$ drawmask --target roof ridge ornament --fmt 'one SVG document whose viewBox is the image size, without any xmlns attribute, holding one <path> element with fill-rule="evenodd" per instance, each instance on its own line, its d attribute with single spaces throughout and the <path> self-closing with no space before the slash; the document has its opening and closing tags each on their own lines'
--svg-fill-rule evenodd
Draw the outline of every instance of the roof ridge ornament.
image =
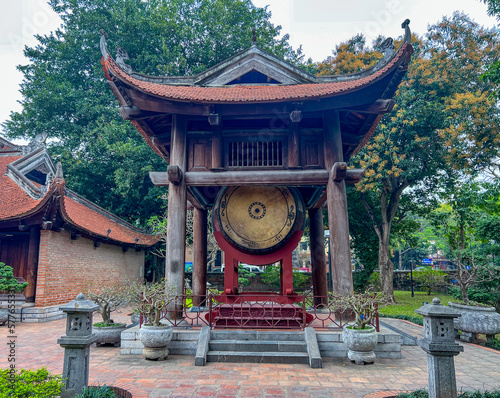
<svg viewBox="0 0 500 398">
<path fill-rule="evenodd" d="M 22 153 L 24 154 L 28 154 L 40 148 L 45 148 L 46 146 L 45 141 L 46 141 L 48 137 L 48 133 L 44 132 L 36 134 L 32 141 L 27 145 L 22 148 Z"/>
<path fill-rule="evenodd" d="M 405 33 L 403 41 L 403 43 L 411 43 L 411 31 L 409 27 L 410 21 L 410 19 L 405 19 L 401 26 L 404 30 L 405 28 Z"/>
<path fill-rule="evenodd" d="M 252 38 L 251 36 L 252 42 L 252 46 L 256 46 L 257 41 L 256 30 L 255 28 L 252 28 Z"/>
<path fill-rule="evenodd" d="M 107 33 L 102 29 L 99 30 L 100 38 L 100 48 L 102 56 L 105 62 L 106 61 L 107 61 L 109 57 L 108 49 L 107 48 L 107 44 L 106 40 L 108 37 Z"/>
<path fill-rule="evenodd" d="M 115 61 L 118 66 L 124 71 L 129 74 L 133 73 L 132 72 L 132 67 L 129 65 L 125 64 L 125 61 L 130 59 L 128 54 L 126 50 L 120 46 L 116 45 L 116 54 Z"/>
</svg>

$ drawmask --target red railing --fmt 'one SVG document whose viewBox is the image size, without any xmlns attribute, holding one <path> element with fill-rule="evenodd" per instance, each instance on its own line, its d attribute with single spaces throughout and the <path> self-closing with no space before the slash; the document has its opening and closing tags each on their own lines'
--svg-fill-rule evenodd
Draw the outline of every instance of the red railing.
<svg viewBox="0 0 500 398">
<path fill-rule="evenodd" d="M 210 293 L 205 296 L 184 295 L 173 297 L 166 305 L 160 316 L 163 323 L 167 323 L 175 327 L 194 327 L 209 326 L 213 328 L 258 329 L 304 329 L 307 325 L 318 329 L 339 330 L 354 319 L 335 309 L 331 297 L 314 296 L 307 294 L 298 296 L 293 304 L 281 302 L 268 293 L 252 294 L 251 299 L 246 299 L 243 295 L 231 296 L 224 296 Z M 379 331 L 378 313 L 371 323 Z M 147 322 L 147 317 L 141 314 L 141 324 Z"/>
</svg>

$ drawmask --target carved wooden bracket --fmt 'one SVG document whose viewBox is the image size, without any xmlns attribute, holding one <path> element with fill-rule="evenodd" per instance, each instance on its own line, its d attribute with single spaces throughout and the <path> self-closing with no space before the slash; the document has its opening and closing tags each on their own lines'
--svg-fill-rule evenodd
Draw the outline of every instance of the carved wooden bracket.
<svg viewBox="0 0 500 398">
<path fill-rule="evenodd" d="M 183 174 L 182 176 L 182 171 L 179 166 L 175 165 L 169 165 L 171 166 L 167 166 L 167 169 L 168 181 L 174 184 L 175 185 L 179 185 L 179 184 L 182 180 Z"/>
<path fill-rule="evenodd" d="M 336 182 L 340 182 L 344 180 L 345 180 L 347 173 L 347 164 L 344 162 L 335 162 L 331 170 L 330 175 L 331 179 Z"/>
</svg>

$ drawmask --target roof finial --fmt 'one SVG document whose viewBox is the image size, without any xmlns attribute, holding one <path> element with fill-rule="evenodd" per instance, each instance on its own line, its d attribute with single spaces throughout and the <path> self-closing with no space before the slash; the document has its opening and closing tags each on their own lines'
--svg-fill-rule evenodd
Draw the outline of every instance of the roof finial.
<svg viewBox="0 0 500 398">
<path fill-rule="evenodd" d="M 108 38 L 107 33 L 102 29 L 101 28 L 99 32 L 100 36 L 100 48 L 103 59 L 106 61 L 108 60 L 108 52 L 106 39 Z"/>
<path fill-rule="evenodd" d="M 406 43 L 411 43 L 411 31 L 409 27 L 410 21 L 410 19 L 406 19 L 402 24 L 401 26 L 404 30 L 405 28 L 405 34 L 403 42 Z"/>
<path fill-rule="evenodd" d="M 58 162 L 56 166 L 55 178 L 62 179 L 64 178 L 63 173 L 62 163 L 60 162 Z"/>
<path fill-rule="evenodd" d="M 256 29 L 254 28 L 252 28 L 252 46 L 256 46 L 257 38 L 256 33 Z"/>
</svg>

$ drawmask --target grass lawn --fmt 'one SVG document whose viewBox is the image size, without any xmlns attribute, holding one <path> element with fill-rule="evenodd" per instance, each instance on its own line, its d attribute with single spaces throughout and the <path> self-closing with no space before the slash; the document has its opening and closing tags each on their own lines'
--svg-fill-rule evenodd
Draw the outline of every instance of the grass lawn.
<svg viewBox="0 0 500 398">
<path fill-rule="evenodd" d="M 442 294 L 434 294 L 428 295 L 424 292 L 415 292 L 413 297 L 411 297 L 411 291 L 394 291 L 394 294 L 397 304 L 385 306 L 379 309 L 381 314 L 393 316 L 398 315 L 403 315 L 422 318 L 422 316 L 413 311 L 421 307 L 423 302 L 431 303 L 434 297 L 438 297 L 441 301 L 442 304 L 447 305 L 449 301 L 455 301 L 450 295 Z"/>
</svg>

